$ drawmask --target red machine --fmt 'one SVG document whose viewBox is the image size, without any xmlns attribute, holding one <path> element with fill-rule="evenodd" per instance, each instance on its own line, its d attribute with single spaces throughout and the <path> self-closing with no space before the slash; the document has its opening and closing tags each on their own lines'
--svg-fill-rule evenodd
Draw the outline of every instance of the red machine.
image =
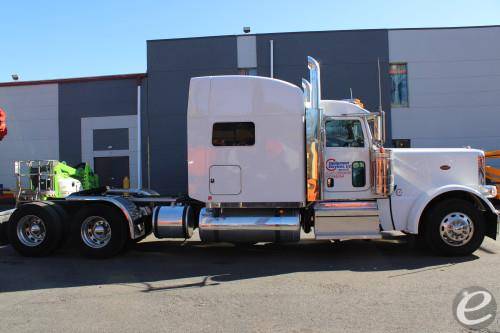
<svg viewBox="0 0 500 333">
<path fill-rule="evenodd" d="M 7 134 L 6 115 L 6 114 L 0 107 L 0 142 Z"/>
</svg>

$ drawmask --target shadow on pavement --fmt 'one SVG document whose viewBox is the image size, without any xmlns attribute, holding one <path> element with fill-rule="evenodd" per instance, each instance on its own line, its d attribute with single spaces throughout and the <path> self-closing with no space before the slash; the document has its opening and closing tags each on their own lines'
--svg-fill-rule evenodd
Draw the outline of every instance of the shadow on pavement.
<svg viewBox="0 0 500 333">
<path fill-rule="evenodd" d="M 369 272 L 378 271 L 397 271 L 394 276 L 416 273 L 420 270 L 438 269 L 448 265 L 478 259 L 475 255 L 460 258 L 436 257 L 424 252 L 413 249 L 405 242 L 391 241 L 347 241 L 333 244 L 329 242 L 303 242 L 296 244 L 263 244 L 245 247 L 236 247 L 230 244 L 204 244 L 193 241 L 186 242 L 170 241 L 146 241 L 135 245 L 133 249 L 122 256 L 105 260 L 95 260 L 83 258 L 70 250 L 62 250 L 48 258 L 25 258 L 20 256 L 9 246 L 0 246 L 0 292 L 113 284 L 141 283 L 143 292 L 184 288 L 196 288 L 233 281 L 299 272 L 344 271 Z M 199 277 L 202 282 L 179 284 L 171 280 Z M 157 281 L 163 281 L 161 289 L 154 286 Z"/>
</svg>

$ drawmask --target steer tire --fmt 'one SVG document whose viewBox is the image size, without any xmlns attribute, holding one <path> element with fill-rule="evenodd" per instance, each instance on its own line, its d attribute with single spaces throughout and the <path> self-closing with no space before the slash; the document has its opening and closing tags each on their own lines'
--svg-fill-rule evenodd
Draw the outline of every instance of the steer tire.
<svg viewBox="0 0 500 333">
<path fill-rule="evenodd" d="M 479 248 L 483 241 L 485 236 L 485 222 L 482 214 L 473 204 L 468 201 L 460 199 L 450 199 L 439 202 L 431 207 L 425 218 L 423 232 L 424 239 L 431 250 L 438 255 L 453 256 L 466 256 L 471 254 Z M 448 215 L 453 213 L 460 213 L 457 215 L 465 215 L 469 217 L 474 229 L 473 233 L 468 242 L 462 245 L 449 245 L 441 236 L 441 229 L 445 230 L 440 224 Z"/>
<path fill-rule="evenodd" d="M 112 257 L 121 252 L 124 248 L 129 237 L 128 222 L 120 211 L 114 207 L 103 204 L 91 204 L 80 209 L 74 217 L 73 228 L 73 238 L 76 242 L 79 250 L 82 255 L 92 258 L 101 259 Z M 86 228 L 82 225 L 87 221 L 93 217 L 103 219 L 107 225 L 106 230 L 110 229 L 110 238 L 105 243 L 99 244 L 91 241 L 87 235 L 91 234 L 91 229 Z"/>
<path fill-rule="evenodd" d="M 9 220 L 7 227 L 7 231 L 10 244 L 23 256 L 34 257 L 38 257 L 47 256 L 57 249 L 60 243 L 63 233 L 63 228 L 60 216 L 51 206 L 43 202 L 34 202 L 22 205 L 14 211 Z M 36 217 L 42 221 L 43 228 L 42 229 L 45 233 L 45 237 L 37 244 L 33 239 L 28 236 L 28 228 L 22 228 L 21 223 L 28 220 L 30 215 Z"/>
</svg>

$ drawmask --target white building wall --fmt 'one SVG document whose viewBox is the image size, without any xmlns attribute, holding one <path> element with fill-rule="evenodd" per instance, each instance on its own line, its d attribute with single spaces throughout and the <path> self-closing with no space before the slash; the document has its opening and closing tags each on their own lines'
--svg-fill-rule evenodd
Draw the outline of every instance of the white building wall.
<svg viewBox="0 0 500 333">
<path fill-rule="evenodd" d="M 42 85 L 0 87 L 0 107 L 4 109 L 7 115 L 8 134 L 0 143 L 0 183 L 6 188 L 14 189 L 15 185 L 14 168 L 14 160 L 41 159 L 59 159 L 58 94 L 58 84 L 52 84 Z"/>
<path fill-rule="evenodd" d="M 392 135 L 394 139 L 411 139 L 411 147 L 457 147 L 470 146 L 487 150 L 500 148 L 500 27 L 476 28 L 395 30 L 389 31 L 389 52 L 390 62 L 406 62 L 408 66 L 409 108 L 392 108 Z"/>
</svg>

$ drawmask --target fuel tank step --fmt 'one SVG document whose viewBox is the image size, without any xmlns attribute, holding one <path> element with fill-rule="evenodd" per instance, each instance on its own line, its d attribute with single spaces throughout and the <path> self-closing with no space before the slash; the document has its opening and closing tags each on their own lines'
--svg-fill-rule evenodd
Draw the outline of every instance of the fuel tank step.
<svg viewBox="0 0 500 333">
<path fill-rule="evenodd" d="M 378 206 L 376 201 L 333 201 L 329 202 L 319 202 L 315 204 L 314 209 L 315 221 L 314 230 L 316 239 L 377 239 L 381 238 L 379 213 Z"/>
</svg>

